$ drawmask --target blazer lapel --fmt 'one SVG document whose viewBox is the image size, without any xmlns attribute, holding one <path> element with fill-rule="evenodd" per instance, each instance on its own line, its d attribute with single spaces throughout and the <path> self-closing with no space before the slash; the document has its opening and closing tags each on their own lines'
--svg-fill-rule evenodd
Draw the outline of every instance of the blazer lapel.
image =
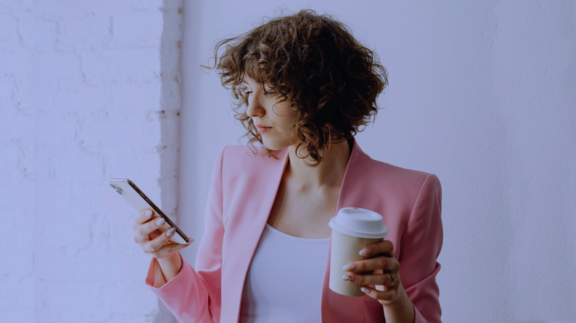
<svg viewBox="0 0 576 323">
<path fill-rule="evenodd" d="M 330 266 L 331 242 L 328 251 L 326 267 L 322 290 L 322 322 L 365 322 L 365 313 L 364 304 L 366 296 L 356 297 L 344 296 L 333 291 L 329 288 Z M 344 207 L 362 207 L 357 203 L 360 196 L 354 195 L 356 185 L 362 185 L 362 183 L 358 183 L 356 173 L 362 169 L 363 154 L 354 137 L 353 148 L 347 165 L 339 195 L 335 217 L 340 209 Z"/>
<path fill-rule="evenodd" d="M 279 159 L 269 158 L 264 151 L 264 163 L 257 159 L 254 167 L 258 167 L 258 176 L 254 176 L 247 187 L 250 191 L 250 195 L 254 198 L 246 199 L 242 208 L 244 210 L 243 219 L 239 219 L 238 222 L 233 224 L 235 237 L 232 241 L 238 241 L 242 248 L 238 251 L 229 255 L 229 263 L 235 264 L 234 273 L 234 280 L 230 289 L 231 294 L 228 298 L 231 304 L 229 308 L 223 308 L 223 314 L 227 318 L 221 322 L 238 322 L 243 288 L 247 272 L 270 213 L 289 157 L 287 148 L 274 151 L 274 155 Z M 263 154 L 259 148 L 258 153 Z M 224 314 L 229 312 L 230 316 Z"/>
<path fill-rule="evenodd" d="M 223 314 L 227 312 L 231 315 L 222 315 L 234 322 L 238 321 L 243 288 L 247 272 L 258 243 L 271 211 L 289 156 L 287 148 L 273 152 L 278 160 L 271 158 L 261 165 L 258 176 L 252 179 L 250 187 L 251 193 L 259 197 L 246 202 L 244 210 L 250 210 L 249 214 L 244 214 L 251 219 L 244 218 L 236 224 L 235 229 L 240 235 L 243 248 L 235 255 L 230 255 L 229 262 L 237 265 L 235 271 L 237 275 L 229 291 L 230 308 L 224 309 Z M 329 287 L 330 257 L 330 243 L 328 251 L 327 261 L 322 290 L 321 312 L 323 322 L 364 322 L 364 307 L 365 297 L 352 297 L 341 295 L 332 291 Z M 353 140 L 352 151 L 348 162 L 339 196 L 336 213 L 341 207 L 354 206 L 359 206 L 354 204 L 355 197 L 353 188 L 356 184 L 353 174 L 361 168 L 362 151 L 354 138 Z M 222 321 L 227 322 L 227 318 Z"/>
</svg>

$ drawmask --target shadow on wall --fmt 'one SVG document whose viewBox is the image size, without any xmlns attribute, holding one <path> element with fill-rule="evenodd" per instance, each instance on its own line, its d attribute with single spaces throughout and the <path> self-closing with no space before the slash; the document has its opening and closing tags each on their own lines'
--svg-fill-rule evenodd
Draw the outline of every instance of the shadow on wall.
<svg viewBox="0 0 576 323">
<path fill-rule="evenodd" d="M 164 0 L 161 10 L 163 17 L 163 28 L 161 38 L 160 55 L 161 77 L 161 109 L 159 118 L 161 135 L 160 145 L 155 148 L 160 157 L 160 177 L 159 184 L 161 191 L 161 208 L 170 219 L 175 219 L 177 206 L 177 182 L 179 137 L 179 119 L 181 108 L 181 74 L 180 55 L 183 25 L 183 0 Z M 154 319 L 154 323 L 177 323 L 175 318 L 161 300 L 158 299 L 158 311 Z"/>
</svg>

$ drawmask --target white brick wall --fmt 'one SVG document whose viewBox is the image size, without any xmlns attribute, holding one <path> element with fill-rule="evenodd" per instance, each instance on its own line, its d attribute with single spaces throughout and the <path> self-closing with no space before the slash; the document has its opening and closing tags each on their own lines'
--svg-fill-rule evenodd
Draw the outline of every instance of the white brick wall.
<svg viewBox="0 0 576 323">
<path fill-rule="evenodd" d="M 3 322 L 172 322 L 172 316 L 143 282 L 150 259 L 133 241 L 131 225 L 135 213 L 107 184 L 108 177 L 127 177 L 132 179 L 171 216 L 175 216 L 177 183 L 178 119 L 181 103 L 179 50 L 182 30 L 182 0 L 148 1 L 30 1 L 1 1 L 0 6 L 0 149 L 0 193 L 3 229 L 0 238 L 2 257 L 0 264 L 0 313 Z"/>
</svg>

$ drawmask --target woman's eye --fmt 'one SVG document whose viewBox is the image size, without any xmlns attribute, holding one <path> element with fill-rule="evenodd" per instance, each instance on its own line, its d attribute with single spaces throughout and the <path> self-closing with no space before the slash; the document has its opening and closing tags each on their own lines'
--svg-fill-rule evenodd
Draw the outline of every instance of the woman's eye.
<svg viewBox="0 0 576 323">
<path fill-rule="evenodd" d="M 268 95 L 273 95 L 277 92 L 266 92 L 263 94 Z M 247 95 L 253 92 L 251 91 L 243 91 L 242 93 L 245 95 Z"/>
</svg>

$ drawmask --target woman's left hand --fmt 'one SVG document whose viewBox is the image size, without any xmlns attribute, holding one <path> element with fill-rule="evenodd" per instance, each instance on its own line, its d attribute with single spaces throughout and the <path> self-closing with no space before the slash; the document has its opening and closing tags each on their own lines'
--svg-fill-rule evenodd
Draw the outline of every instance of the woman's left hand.
<svg viewBox="0 0 576 323">
<path fill-rule="evenodd" d="M 366 246 L 360 251 L 360 255 L 368 257 L 368 259 L 351 262 L 342 268 L 349 274 L 343 276 L 343 280 L 347 280 L 351 283 L 365 285 L 374 285 L 375 289 L 368 286 L 364 286 L 368 291 L 367 295 L 377 300 L 384 306 L 388 306 L 392 305 L 399 300 L 403 293 L 406 293 L 401 283 L 399 273 L 400 265 L 394 254 L 392 242 L 386 240 Z M 352 265 L 356 267 L 348 267 Z M 348 275 L 350 279 L 346 279 Z"/>
</svg>

